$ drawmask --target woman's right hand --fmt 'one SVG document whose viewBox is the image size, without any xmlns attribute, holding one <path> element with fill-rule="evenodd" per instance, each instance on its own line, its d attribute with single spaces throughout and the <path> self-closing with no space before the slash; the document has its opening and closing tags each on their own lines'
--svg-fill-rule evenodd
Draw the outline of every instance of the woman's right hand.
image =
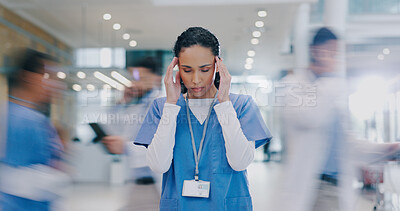
<svg viewBox="0 0 400 211">
<path fill-rule="evenodd" d="M 178 58 L 176 57 L 174 57 L 170 65 L 168 66 L 166 74 L 164 80 L 165 87 L 166 89 L 166 93 L 167 97 L 166 102 L 172 104 L 176 104 L 178 100 L 181 93 L 180 75 L 178 70 L 175 76 L 175 83 L 173 80 L 173 69 L 178 63 Z"/>
</svg>

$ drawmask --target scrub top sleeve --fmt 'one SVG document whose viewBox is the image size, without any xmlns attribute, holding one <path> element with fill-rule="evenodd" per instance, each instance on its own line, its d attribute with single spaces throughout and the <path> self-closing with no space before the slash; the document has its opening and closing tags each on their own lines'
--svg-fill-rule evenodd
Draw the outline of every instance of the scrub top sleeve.
<svg viewBox="0 0 400 211">
<path fill-rule="evenodd" d="M 146 116 L 134 142 L 134 144 L 138 145 L 142 145 L 146 147 L 147 148 L 150 144 L 157 129 L 162 115 L 162 112 L 159 106 L 159 104 L 158 100 L 154 100 Z"/>
<path fill-rule="evenodd" d="M 262 117 L 259 109 L 255 102 L 251 96 L 245 96 L 244 101 L 242 107 L 238 113 L 238 118 L 243 132 L 246 137 L 248 141 L 255 141 L 255 147 L 257 148 L 265 144 L 271 140 L 272 136 L 264 121 Z"/>
</svg>

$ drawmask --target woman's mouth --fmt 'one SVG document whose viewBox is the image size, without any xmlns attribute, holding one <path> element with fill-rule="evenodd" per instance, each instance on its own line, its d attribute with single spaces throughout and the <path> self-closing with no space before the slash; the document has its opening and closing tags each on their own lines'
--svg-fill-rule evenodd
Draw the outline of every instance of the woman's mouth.
<svg viewBox="0 0 400 211">
<path fill-rule="evenodd" d="M 194 92 L 200 92 L 204 89 L 202 87 L 198 87 L 196 88 L 192 88 L 190 89 Z"/>
</svg>

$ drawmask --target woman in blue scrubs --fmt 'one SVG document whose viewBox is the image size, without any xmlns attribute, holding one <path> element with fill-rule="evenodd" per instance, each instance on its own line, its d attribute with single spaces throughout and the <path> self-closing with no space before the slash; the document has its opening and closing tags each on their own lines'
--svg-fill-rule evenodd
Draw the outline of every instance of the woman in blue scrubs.
<svg viewBox="0 0 400 211">
<path fill-rule="evenodd" d="M 174 47 L 175 57 L 169 66 L 164 80 L 167 93 L 167 97 L 156 99 L 149 111 L 134 143 L 147 146 L 147 161 L 153 171 L 163 173 L 163 180 L 160 204 L 160 210 L 252 210 L 252 203 L 248 185 L 246 167 L 253 161 L 255 148 L 259 147 L 268 142 L 272 137 L 261 116 L 259 109 L 254 101 L 250 96 L 229 93 L 231 77 L 219 54 L 220 45 L 217 38 L 209 31 L 200 27 L 191 27 L 182 33 L 177 40 Z M 173 81 L 173 69 L 177 64 L 179 68 Z"/>
</svg>

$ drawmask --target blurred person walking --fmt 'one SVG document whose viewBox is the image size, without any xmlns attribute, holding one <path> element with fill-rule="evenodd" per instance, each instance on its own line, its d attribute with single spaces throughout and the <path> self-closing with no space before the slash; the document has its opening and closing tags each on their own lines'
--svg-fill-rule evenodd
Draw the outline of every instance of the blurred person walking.
<svg viewBox="0 0 400 211">
<path fill-rule="evenodd" d="M 7 124 L 5 150 L 4 155 L 0 160 L 1 171 L 0 172 L 0 203 L 3 211 L 26 210 L 35 211 L 51 210 L 52 202 L 58 198 L 68 184 L 69 177 L 61 171 L 61 157 L 64 150 L 59 137 L 55 128 L 46 115 L 48 106 L 51 100 L 58 92 L 59 85 L 55 80 L 51 79 L 55 74 L 52 67 L 55 63 L 54 59 L 48 55 L 36 51 L 31 49 L 21 49 L 16 51 L 13 59 L 16 59 L 16 68 L 8 75 L 9 99 L 6 120 Z"/>
<path fill-rule="evenodd" d="M 386 155 L 396 152 L 399 148 L 398 144 L 375 144 L 362 141 L 356 141 L 349 137 L 347 121 L 348 116 L 347 109 L 346 81 L 337 70 L 338 58 L 338 38 L 329 28 L 320 28 L 314 36 L 311 47 L 311 66 L 305 70 L 298 70 L 293 74 L 286 76 L 281 83 L 285 87 L 282 113 L 287 146 L 287 162 L 283 172 L 282 183 L 279 190 L 278 200 L 274 200 L 273 210 L 298 211 L 332 211 L 341 210 L 350 211 L 354 210 L 355 198 L 352 181 L 356 174 L 356 170 L 360 165 L 379 159 L 384 159 Z"/>
<path fill-rule="evenodd" d="M 127 179 L 134 183 L 130 191 L 126 210 L 156 210 L 158 206 L 158 202 L 160 198 L 160 194 L 157 190 L 156 182 L 160 175 L 153 173 L 147 164 L 146 159 L 146 149 L 142 147 L 133 144 L 132 142 L 136 137 L 140 128 L 143 123 L 146 114 L 150 107 L 152 102 L 158 97 L 160 97 L 161 91 L 162 70 L 158 61 L 152 57 L 146 57 L 139 60 L 130 67 L 128 69 L 132 79 L 132 86 L 125 88 L 123 98 L 109 111 L 118 117 L 117 121 L 111 122 L 104 126 L 110 136 L 103 137 L 102 142 L 110 153 L 115 154 L 123 154 L 127 155 L 128 161 L 128 170 Z"/>
</svg>

